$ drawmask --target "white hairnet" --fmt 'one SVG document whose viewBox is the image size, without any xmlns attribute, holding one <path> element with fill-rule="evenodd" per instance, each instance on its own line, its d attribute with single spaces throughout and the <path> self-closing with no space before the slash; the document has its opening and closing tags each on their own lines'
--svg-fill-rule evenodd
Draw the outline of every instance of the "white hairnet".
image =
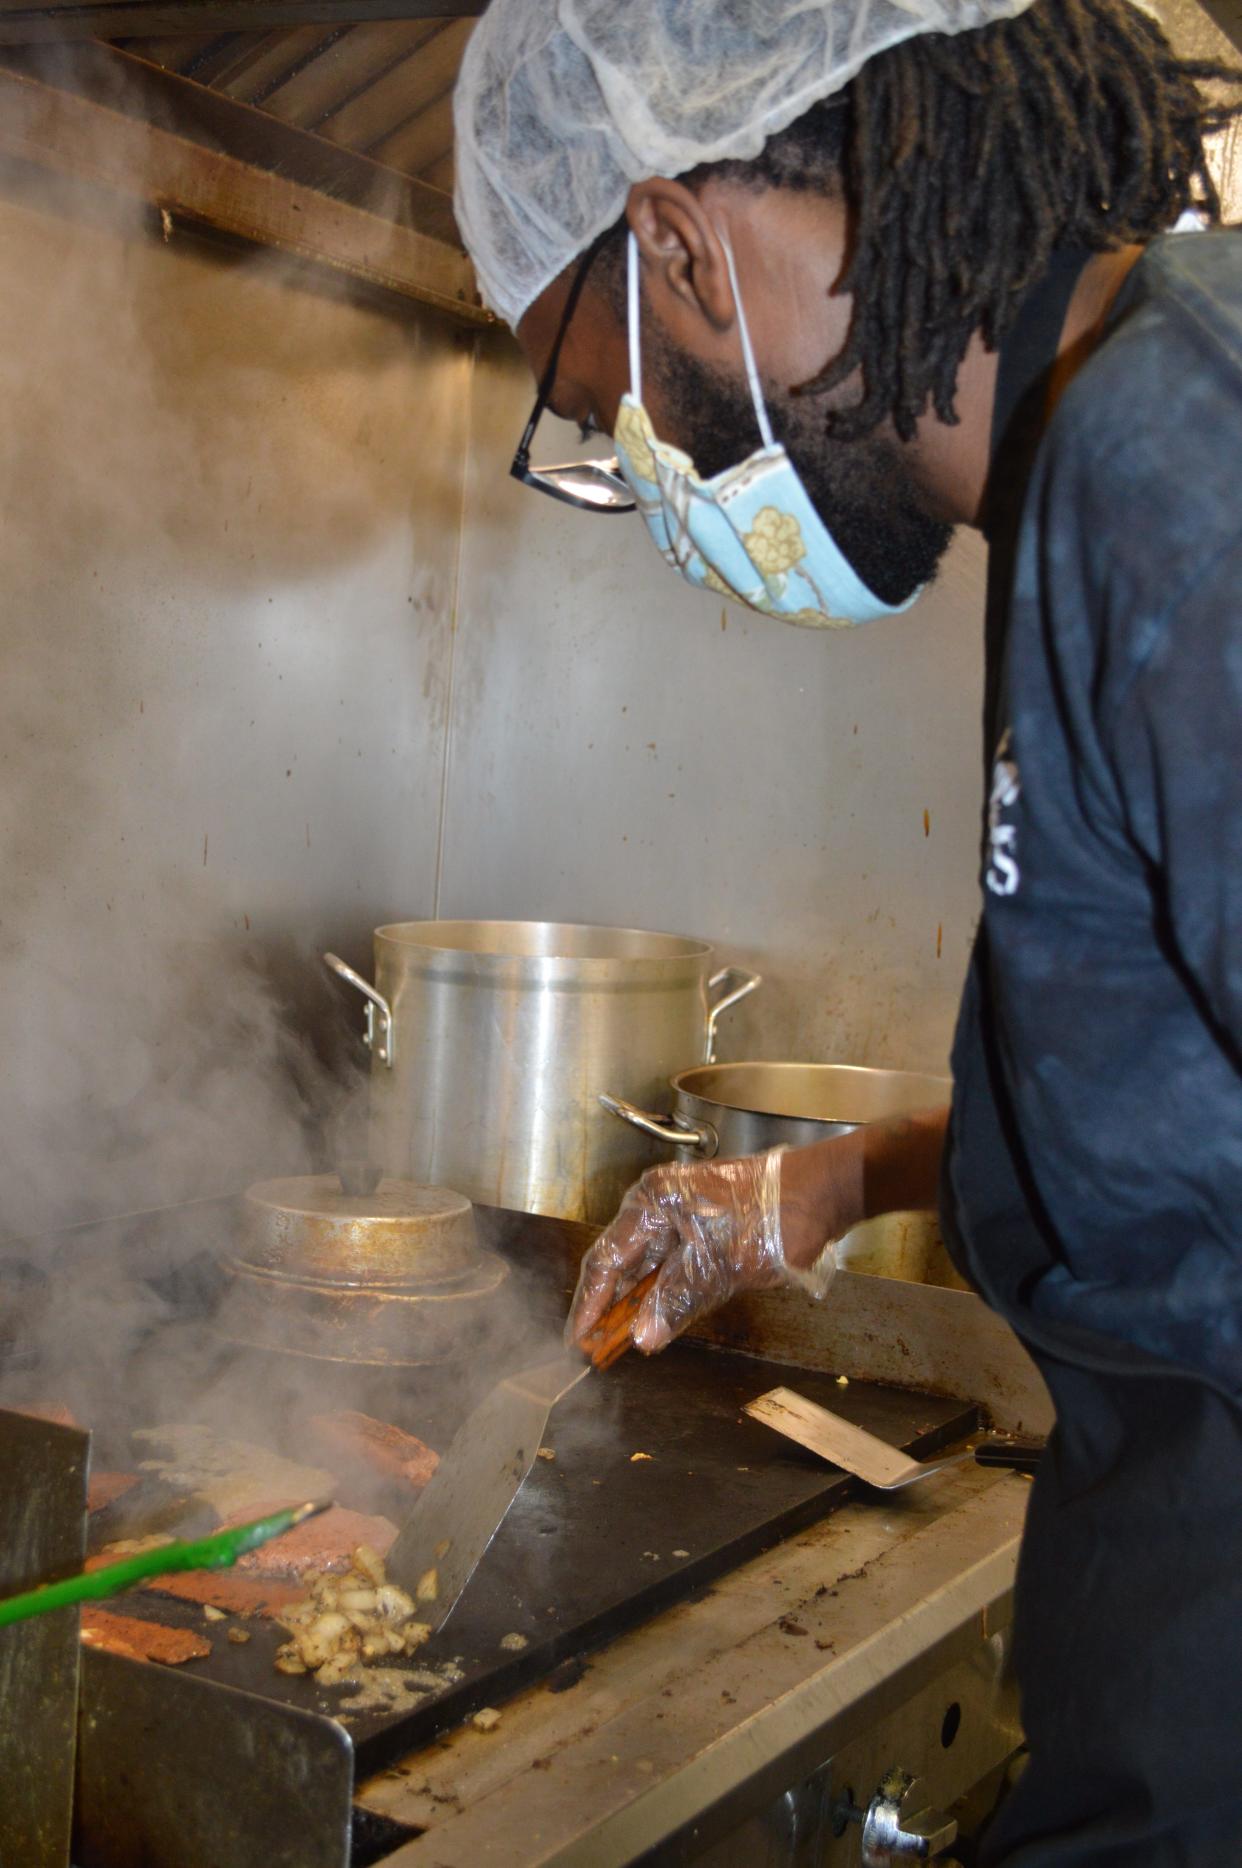
<svg viewBox="0 0 1242 1868">
<path fill-rule="evenodd" d="M 654 175 L 675 176 L 705 161 L 754 158 L 769 137 L 848 82 L 871 56 L 922 32 L 956 33 L 1021 13 L 1031 0 L 491 0 L 468 44 L 454 98 L 457 217 L 486 301 L 512 325 L 547 284 L 623 211 L 630 185 Z"/>
</svg>

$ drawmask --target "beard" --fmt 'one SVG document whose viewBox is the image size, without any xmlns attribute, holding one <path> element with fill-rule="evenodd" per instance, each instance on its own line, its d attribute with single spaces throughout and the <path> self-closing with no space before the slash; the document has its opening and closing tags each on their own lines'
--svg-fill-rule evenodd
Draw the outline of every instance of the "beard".
<svg viewBox="0 0 1242 1868">
<path fill-rule="evenodd" d="M 916 485 L 894 439 L 882 434 L 839 442 L 825 434 L 824 402 L 764 386 L 773 434 L 784 446 L 815 509 L 857 575 L 881 602 L 899 606 L 933 578 L 952 537 L 952 527 L 929 516 L 919 501 Z M 762 443 L 746 381 L 662 345 L 650 361 L 668 419 L 666 438 L 690 455 L 704 480 L 741 463 Z"/>
</svg>

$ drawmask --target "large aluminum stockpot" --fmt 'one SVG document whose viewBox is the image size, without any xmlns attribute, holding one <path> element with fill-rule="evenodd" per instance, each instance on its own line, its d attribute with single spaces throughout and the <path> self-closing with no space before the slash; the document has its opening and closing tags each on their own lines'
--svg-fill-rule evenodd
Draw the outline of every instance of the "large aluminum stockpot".
<svg viewBox="0 0 1242 1868">
<path fill-rule="evenodd" d="M 375 930 L 375 986 L 330 954 L 325 962 L 367 997 L 365 1040 L 371 1048 L 371 1152 L 388 1173 L 455 1188 L 479 1203 L 602 1223 L 612 1216 L 628 1184 L 659 1156 L 649 1137 L 616 1123 L 599 1108 L 599 1092 L 619 1086 L 636 1101 L 664 1096 L 669 1077 L 692 1062 L 712 1059 L 718 1016 L 761 983 L 757 975 L 734 968 L 717 969 L 708 943 L 659 932 L 543 922 L 427 921 L 392 924 Z"/>
<path fill-rule="evenodd" d="M 949 1078 L 869 1067 L 796 1063 L 741 1062 L 689 1068 L 671 1077 L 675 1108 L 667 1117 L 609 1093 L 600 1098 L 605 1107 L 629 1125 L 674 1148 L 679 1159 L 736 1158 L 780 1144 L 804 1146 L 872 1122 L 946 1103 L 952 1090 Z M 888 1213 L 856 1227 L 839 1242 L 838 1256 L 851 1270 L 924 1282 L 960 1285 L 932 1213 Z"/>
</svg>

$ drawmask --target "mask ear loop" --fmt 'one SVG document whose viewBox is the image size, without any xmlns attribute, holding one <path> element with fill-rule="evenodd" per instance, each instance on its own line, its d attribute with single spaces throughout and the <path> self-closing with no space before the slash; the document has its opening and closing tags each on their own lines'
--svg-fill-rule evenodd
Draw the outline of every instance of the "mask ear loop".
<svg viewBox="0 0 1242 1868">
<path fill-rule="evenodd" d="M 724 251 L 737 314 L 744 365 L 758 427 L 765 449 L 774 447 L 774 438 L 767 412 L 741 297 L 733 253 L 726 233 L 718 228 L 717 233 Z"/>
<path fill-rule="evenodd" d="M 766 449 L 774 446 L 774 438 L 766 408 L 740 292 L 735 262 L 730 243 L 723 230 L 717 229 L 725 255 L 737 314 L 744 366 L 760 436 Z M 639 322 L 639 267 L 636 237 L 631 229 L 627 241 L 627 322 L 630 374 L 630 392 L 635 402 L 641 403 L 641 352 Z"/>
<path fill-rule="evenodd" d="M 636 238 L 632 230 L 628 233 L 627 252 L 627 320 L 630 372 L 630 393 L 635 402 L 641 403 L 641 349 L 639 335 L 639 268 Z"/>
</svg>

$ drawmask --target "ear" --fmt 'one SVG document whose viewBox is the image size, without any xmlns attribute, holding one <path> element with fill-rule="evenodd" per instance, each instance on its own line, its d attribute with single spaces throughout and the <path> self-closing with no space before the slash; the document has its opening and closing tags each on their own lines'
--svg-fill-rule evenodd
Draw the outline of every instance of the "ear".
<svg viewBox="0 0 1242 1868">
<path fill-rule="evenodd" d="M 656 177 L 632 186 L 627 203 L 627 220 L 636 240 L 643 269 L 643 284 L 656 312 L 666 324 L 678 318 L 705 319 L 718 334 L 730 330 L 735 320 L 734 300 L 724 250 L 719 236 L 698 195 L 677 180 Z"/>
</svg>

